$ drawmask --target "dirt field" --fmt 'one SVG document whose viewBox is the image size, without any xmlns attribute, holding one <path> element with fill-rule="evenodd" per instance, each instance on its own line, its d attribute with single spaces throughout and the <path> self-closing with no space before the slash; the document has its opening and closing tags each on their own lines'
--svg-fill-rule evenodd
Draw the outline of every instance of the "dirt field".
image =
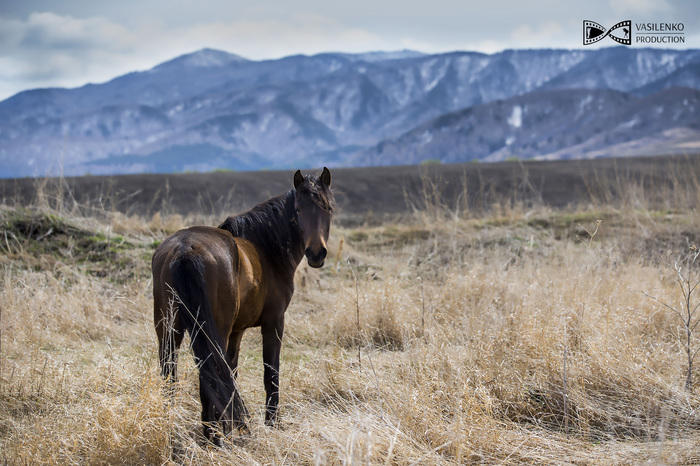
<svg viewBox="0 0 700 466">
<path fill-rule="evenodd" d="M 181 356 L 181 379 L 172 403 L 163 396 L 152 319 L 150 255 L 168 233 L 195 223 L 212 224 L 290 186 L 292 173 L 230 173 L 51 180 L 5 180 L 0 184 L 5 196 L 0 217 L 0 462 L 13 464 L 700 464 L 700 423 L 697 368 L 700 270 L 694 245 L 700 245 L 700 158 L 684 157 L 589 162 L 413 167 L 332 171 L 342 212 L 331 232 L 327 265 L 319 270 L 300 265 L 287 318 L 281 358 L 280 427 L 264 426 L 261 343 L 258 331 L 250 330 L 243 339 L 239 380 L 251 416 L 249 437 L 232 436 L 221 449 L 204 444 L 200 432 L 197 370 L 187 350 Z"/>
<path fill-rule="evenodd" d="M 341 221 L 380 222 L 422 208 L 426 195 L 439 193 L 443 202 L 450 208 L 483 210 L 496 201 L 515 197 L 521 202 L 536 203 L 558 208 L 590 201 L 601 196 L 614 196 L 621 183 L 643 180 L 650 185 L 657 186 L 661 183 L 673 183 L 679 169 L 696 170 L 695 156 L 685 157 L 654 157 L 553 162 L 540 162 L 383 167 L 338 169 L 332 170 L 338 201 L 342 208 Z M 223 217 L 243 211 L 263 200 L 291 189 L 292 171 L 194 173 L 163 175 L 88 176 L 62 179 L 0 179 L 0 198 L 7 204 L 27 205 L 37 202 L 37 189 L 62 198 L 57 201 L 67 205 L 78 205 L 88 214 L 95 209 L 147 216 L 155 214 L 210 215 Z"/>
</svg>

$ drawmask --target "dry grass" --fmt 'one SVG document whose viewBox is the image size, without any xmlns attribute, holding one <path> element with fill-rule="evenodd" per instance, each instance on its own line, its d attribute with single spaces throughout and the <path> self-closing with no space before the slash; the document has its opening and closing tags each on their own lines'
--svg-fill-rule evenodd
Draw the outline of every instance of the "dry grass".
<svg viewBox="0 0 700 466">
<path fill-rule="evenodd" d="M 160 215 L 147 219 L 111 212 L 85 216 L 80 209 L 59 209 L 48 204 L 27 210 L 7 207 L 0 212 L 0 461 L 12 464 L 160 464 L 164 463 L 217 464 L 695 464 L 700 461 L 700 397 L 684 390 L 685 356 L 678 335 L 684 329 L 678 318 L 643 292 L 667 302 L 679 301 L 672 265 L 698 237 L 697 187 L 690 182 L 667 188 L 671 205 L 658 205 L 654 195 L 629 182 L 626 200 L 590 196 L 589 204 L 559 212 L 511 197 L 484 211 L 446 209 L 431 188 L 412 220 L 379 226 L 335 227 L 327 266 L 319 272 L 302 265 L 297 275 L 297 291 L 288 312 L 281 367 L 281 426 L 264 427 L 260 335 L 253 329 L 244 337 L 239 381 L 252 416 L 250 437 L 233 439 L 224 449 L 201 446 L 196 371 L 191 356 L 182 355 L 181 383 L 171 403 L 162 394 L 151 314 L 149 260 L 155 243 L 169 232 L 200 219 Z M 13 219 L 30 217 L 43 226 L 48 211 L 54 229 L 17 230 Z M 586 237 L 598 218 L 604 219 L 594 238 Z"/>
</svg>

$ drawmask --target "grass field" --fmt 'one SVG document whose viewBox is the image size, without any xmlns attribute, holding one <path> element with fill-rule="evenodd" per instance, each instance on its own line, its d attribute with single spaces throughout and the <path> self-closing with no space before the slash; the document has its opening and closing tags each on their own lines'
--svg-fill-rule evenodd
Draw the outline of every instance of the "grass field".
<svg viewBox="0 0 700 466">
<path fill-rule="evenodd" d="M 203 445 L 200 433 L 197 369 L 186 350 L 181 357 L 181 379 L 172 403 L 163 396 L 152 320 L 150 257 L 156 245 L 170 232 L 194 223 L 217 224 L 226 214 L 177 214 L 176 204 L 147 214 L 83 204 L 47 183 L 31 201 L 6 201 L 0 214 L 0 461 L 9 464 L 483 464 L 700 464 L 700 399 L 695 388 L 685 389 L 689 360 L 700 347 L 700 314 L 691 314 L 700 302 L 700 269 L 691 246 L 700 244 L 700 159 L 673 159 L 661 175 L 603 170 L 583 180 L 586 189 L 565 200 L 541 195 L 548 188 L 523 175 L 509 190 L 463 188 L 470 202 L 446 189 L 440 178 L 427 174 L 416 181 L 417 190 L 405 194 L 402 213 L 363 219 L 346 205 L 331 233 L 329 260 L 321 271 L 302 265 L 296 275 L 296 293 L 288 310 L 281 365 L 281 423 L 276 429 L 264 426 L 261 339 L 255 328 L 244 337 L 239 380 L 251 416 L 249 437 L 233 437 L 223 449 Z M 352 201 L 351 180 L 338 176 L 335 183 L 346 204 Z M 536 164 L 520 168 L 536 172 Z"/>
</svg>

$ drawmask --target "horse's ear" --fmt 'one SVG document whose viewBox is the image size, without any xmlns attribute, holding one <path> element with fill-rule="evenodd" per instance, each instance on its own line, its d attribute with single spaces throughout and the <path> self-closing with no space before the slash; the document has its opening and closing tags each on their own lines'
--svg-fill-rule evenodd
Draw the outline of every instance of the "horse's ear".
<svg viewBox="0 0 700 466">
<path fill-rule="evenodd" d="M 300 170 L 299 171 L 298 169 L 294 175 L 294 188 L 297 189 L 303 183 L 304 179 L 304 178 Z"/>
<path fill-rule="evenodd" d="M 320 179 L 323 185 L 325 185 L 328 189 L 331 185 L 331 175 L 330 170 L 326 167 L 324 167 L 322 173 L 320 177 Z"/>
</svg>

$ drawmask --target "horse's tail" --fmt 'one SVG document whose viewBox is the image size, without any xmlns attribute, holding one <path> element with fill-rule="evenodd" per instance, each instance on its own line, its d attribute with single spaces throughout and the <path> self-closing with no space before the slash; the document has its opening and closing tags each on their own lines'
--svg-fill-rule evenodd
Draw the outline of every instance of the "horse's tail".
<svg viewBox="0 0 700 466">
<path fill-rule="evenodd" d="M 232 371 L 224 356 L 224 345 L 221 336 L 214 323 L 210 303 L 205 289 L 204 266 L 203 258 L 195 255 L 185 254 L 171 262 L 170 267 L 173 288 L 181 304 L 178 311 L 180 322 L 190 335 L 191 345 L 195 358 L 199 366 L 200 390 L 212 404 L 215 412 L 209 413 L 210 421 L 234 421 L 242 423 L 245 410 L 236 387 Z M 208 409 L 203 405 L 203 410 Z"/>
</svg>

